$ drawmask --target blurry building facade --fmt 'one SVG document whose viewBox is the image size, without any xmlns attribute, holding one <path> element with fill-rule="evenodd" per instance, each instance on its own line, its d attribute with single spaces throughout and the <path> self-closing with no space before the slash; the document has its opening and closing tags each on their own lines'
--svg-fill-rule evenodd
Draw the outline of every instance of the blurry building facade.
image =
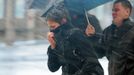
<svg viewBox="0 0 134 75">
<path fill-rule="evenodd" d="M 18 40 L 26 40 L 43 39 L 47 37 L 44 36 L 48 30 L 48 27 L 47 26 L 43 20 L 40 20 L 40 17 L 38 15 L 38 11 L 37 11 L 30 9 L 32 10 L 27 10 L 25 3 L 26 5 L 26 0 L 0 0 L 0 9 L 1 13 L 0 18 L 0 42 L 5 42 L 10 45 L 11 44 L 15 41 Z"/>
</svg>

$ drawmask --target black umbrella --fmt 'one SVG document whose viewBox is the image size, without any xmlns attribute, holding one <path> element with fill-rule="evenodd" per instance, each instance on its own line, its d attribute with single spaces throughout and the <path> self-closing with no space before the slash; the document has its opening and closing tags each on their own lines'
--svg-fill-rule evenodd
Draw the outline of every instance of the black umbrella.
<svg viewBox="0 0 134 75">
<path fill-rule="evenodd" d="M 87 19 L 88 24 L 90 25 L 90 23 L 88 19 L 87 12 L 86 11 L 90 10 L 98 6 L 111 1 L 113 0 L 64 0 L 64 3 L 68 10 L 72 12 L 75 12 L 79 14 L 85 14 Z"/>
<path fill-rule="evenodd" d="M 70 10 L 76 12 L 80 13 L 81 14 L 85 13 L 84 9 L 89 10 L 90 10 L 98 6 L 108 2 L 110 1 L 114 1 L 112 0 L 33 0 L 30 6 L 30 8 L 35 9 L 40 9 L 43 13 L 48 12 L 46 11 L 50 9 L 48 8 L 51 8 L 54 4 L 54 3 L 62 1 L 64 1 L 65 6 Z"/>
<path fill-rule="evenodd" d="M 31 4 L 30 8 L 35 9 L 40 9 L 41 11 L 41 15 L 44 17 L 49 11 L 50 10 L 54 7 L 55 3 L 57 3 L 63 1 L 64 3 L 64 4 L 68 10 L 72 12 L 76 12 L 80 14 L 85 14 L 87 19 L 88 24 L 90 24 L 90 23 L 87 16 L 87 12 L 86 11 L 90 10 L 98 6 L 108 2 L 112 1 L 114 0 L 33 0 L 32 4 Z M 42 14 L 43 12 L 43 16 Z"/>
</svg>

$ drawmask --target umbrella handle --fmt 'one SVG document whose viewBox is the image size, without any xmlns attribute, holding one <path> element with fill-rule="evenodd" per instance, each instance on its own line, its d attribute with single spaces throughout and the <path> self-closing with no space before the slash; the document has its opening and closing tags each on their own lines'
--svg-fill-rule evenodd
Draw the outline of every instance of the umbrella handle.
<svg viewBox="0 0 134 75">
<path fill-rule="evenodd" d="M 84 9 L 86 18 L 88 25 L 92 25 L 91 24 L 89 21 L 88 15 L 86 9 Z"/>
</svg>

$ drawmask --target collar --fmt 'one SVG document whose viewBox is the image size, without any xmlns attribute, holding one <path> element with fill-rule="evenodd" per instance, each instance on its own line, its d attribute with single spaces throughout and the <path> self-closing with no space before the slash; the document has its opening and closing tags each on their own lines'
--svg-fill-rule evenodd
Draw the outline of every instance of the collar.
<svg viewBox="0 0 134 75">
<path fill-rule="evenodd" d="M 114 24 L 112 24 L 112 27 L 116 28 L 114 27 L 119 28 L 123 26 L 127 24 L 124 23 L 127 23 L 131 20 L 128 18 L 126 19 L 124 19 L 122 25 L 119 27 L 118 27 Z"/>
<path fill-rule="evenodd" d="M 50 31 L 56 33 L 57 33 L 63 30 L 70 29 L 68 28 L 72 27 L 70 23 L 66 23 L 61 25 L 60 26 L 53 30 Z"/>
</svg>

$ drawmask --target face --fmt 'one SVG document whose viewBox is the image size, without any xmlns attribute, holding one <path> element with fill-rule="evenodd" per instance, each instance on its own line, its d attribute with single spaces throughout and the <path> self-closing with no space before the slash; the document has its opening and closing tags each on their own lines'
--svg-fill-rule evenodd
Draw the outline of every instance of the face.
<svg viewBox="0 0 134 75">
<path fill-rule="evenodd" d="M 128 18 L 130 13 L 130 10 L 128 8 L 122 7 L 124 6 L 120 3 L 116 3 L 115 5 L 114 3 L 112 15 L 113 16 L 113 20 L 117 20 L 115 19 L 119 18 L 123 20 Z"/>
<path fill-rule="evenodd" d="M 56 22 L 52 20 L 48 20 L 47 23 L 50 29 L 50 30 L 54 30 L 60 26 L 59 23 Z"/>
</svg>

